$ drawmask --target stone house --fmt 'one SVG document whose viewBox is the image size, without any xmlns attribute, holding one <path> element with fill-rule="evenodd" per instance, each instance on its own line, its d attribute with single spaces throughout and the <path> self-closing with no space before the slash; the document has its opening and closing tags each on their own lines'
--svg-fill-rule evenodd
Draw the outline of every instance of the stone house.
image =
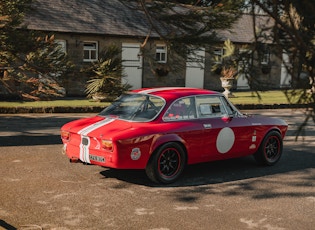
<svg viewBox="0 0 315 230">
<path fill-rule="evenodd" d="M 38 0 L 34 2 L 34 11 L 30 14 L 26 15 L 24 23 L 28 29 L 42 31 L 49 34 L 54 34 L 55 38 L 76 65 L 84 66 L 98 59 L 98 53 L 108 45 L 114 44 L 122 48 L 122 58 L 126 77 L 122 80 L 128 82 L 133 88 L 163 86 L 178 86 L 197 87 L 218 90 L 222 90 L 219 76 L 211 72 L 212 58 L 210 54 L 203 49 L 198 52 L 201 58 L 198 62 L 191 62 L 182 60 L 181 67 L 174 71 L 166 70 L 157 66 L 152 69 L 148 59 L 141 55 L 141 46 L 148 34 L 150 27 L 143 13 L 132 9 L 118 0 L 105 1 L 101 0 L 56 0 L 52 1 Z M 251 15 L 244 15 L 234 26 L 231 31 L 218 31 L 223 41 L 229 39 L 236 45 L 240 47 L 245 44 L 251 44 L 254 40 L 252 20 Z M 272 63 L 266 74 L 262 71 L 258 76 L 274 88 L 286 87 L 287 81 L 281 75 L 281 61 L 268 50 L 265 62 Z M 152 57 L 156 58 L 161 66 L 168 66 L 173 65 L 166 45 L 162 43 L 157 34 L 151 33 L 145 47 Z M 68 77 L 64 85 L 68 95 L 83 97 L 87 78 L 81 74 L 75 73 Z M 242 90 L 251 89 L 245 78 L 239 77 L 235 85 L 235 89 Z M 216 55 L 222 55 L 222 48 L 220 44 L 215 49 Z"/>
</svg>

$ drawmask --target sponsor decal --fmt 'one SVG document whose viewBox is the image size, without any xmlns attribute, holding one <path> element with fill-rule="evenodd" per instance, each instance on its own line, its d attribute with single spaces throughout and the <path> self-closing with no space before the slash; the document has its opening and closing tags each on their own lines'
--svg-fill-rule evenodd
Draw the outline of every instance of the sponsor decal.
<svg viewBox="0 0 315 230">
<path fill-rule="evenodd" d="M 223 154 L 228 152 L 232 147 L 235 141 L 235 135 L 232 129 L 228 127 L 224 127 L 226 128 L 221 129 L 217 137 L 216 144 L 217 149 L 219 153 Z"/>
<path fill-rule="evenodd" d="M 131 159 L 134 160 L 138 160 L 141 156 L 141 152 L 139 148 L 133 148 L 131 154 Z"/>
<path fill-rule="evenodd" d="M 252 137 L 252 142 L 256 142 L 257 137 L 256 136 L 256 130 L 255 130 Z"/>
<path fill-rule="evenodd" d="M 90 137 L 87 135 L 91 132 L 101 127 L 114 121 L 116 119 L 110 118 L 106 118 L 103 120 L 99 121 L 84 128 L 77 133 L 81 135 L 80 152 L 80 160 L 83 162 L 90 163 L 89 149 L 91 144 Z M 98 143 L 96 147 L 97 148 L 99 143 Z"/>
<path fill-rule="evenodd" d="M 251 144 L 249 148 L 250 149 L 256 149 L 256 144 Z"/>
</svg>

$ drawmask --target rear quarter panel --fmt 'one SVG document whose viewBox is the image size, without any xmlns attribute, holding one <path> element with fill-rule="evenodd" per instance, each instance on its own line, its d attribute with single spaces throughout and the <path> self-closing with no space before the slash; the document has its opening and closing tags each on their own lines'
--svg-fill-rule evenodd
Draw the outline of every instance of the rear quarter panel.
<svg viewBox="0 0 315 230">
<path fill-rule="evenodd" d="M 167 122 L 159 124 L 157 123 L 143 124 L 141 125 L 135 124 L 132 130 L 128 130 L 124 133 L 120 133 L 119 140 L 117 140 L 117 147 L 119 154 L 120 159 L 123 159 L 124 164 L 123 168 L 130 168 L 131 165 L 133 169 L 134 168 L 145 168 L 148 161 L 154 151 L 164 144 L 170 142 L 177 142 L 181 143 L 185 150 L 193 156 L 199 153 L 203 146 L 200 138 L 203 131 L 201 125 L 202 124 L 187 122 Z M 130 156 L 134 150 L 141 152 L 141 157 L 136 161 L 131 160 Z"/>
</svg>

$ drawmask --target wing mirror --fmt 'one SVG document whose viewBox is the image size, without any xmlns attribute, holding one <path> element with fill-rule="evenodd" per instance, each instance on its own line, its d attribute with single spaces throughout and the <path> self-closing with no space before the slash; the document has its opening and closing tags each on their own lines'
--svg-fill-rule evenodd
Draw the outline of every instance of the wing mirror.
<svg viewBox="0 0 315 230">
<path fill-rule="evenodd" d="M 231 115 L 226 114 L 221 117 L 221 119 L 226 123 L 230 122 L 234 116 L 230 114 Z"/>
</svg>

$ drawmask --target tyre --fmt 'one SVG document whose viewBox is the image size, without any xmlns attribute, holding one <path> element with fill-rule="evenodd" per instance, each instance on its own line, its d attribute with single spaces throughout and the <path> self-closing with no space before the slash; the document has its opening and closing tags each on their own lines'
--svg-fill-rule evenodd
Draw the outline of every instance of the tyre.
<svg viewBox="0 0 315 230">
<path fill-rule="evenodd" d="M 283 148 L 283 141 L 279 132 L 275 131 L 271 131 L 265 136 L 258 150 L 254 155 L 254 157 L 258 164 L 263 165 L 271 166 L 277 163 L 281 157 Z"/>
<path fill-rule="evenodd" d="M 173 142 L 169 142 L 159 147 L 152 155 L 147 165 L 146 169 L 146 173 L 149 179 L 156 183 L 160 183 L 167 184 L 175 182 L 181 174 L 185 166 L 186 162 L 186 156 L 185 152 L 183 148 L 180 144 Z"/>
</svg>

